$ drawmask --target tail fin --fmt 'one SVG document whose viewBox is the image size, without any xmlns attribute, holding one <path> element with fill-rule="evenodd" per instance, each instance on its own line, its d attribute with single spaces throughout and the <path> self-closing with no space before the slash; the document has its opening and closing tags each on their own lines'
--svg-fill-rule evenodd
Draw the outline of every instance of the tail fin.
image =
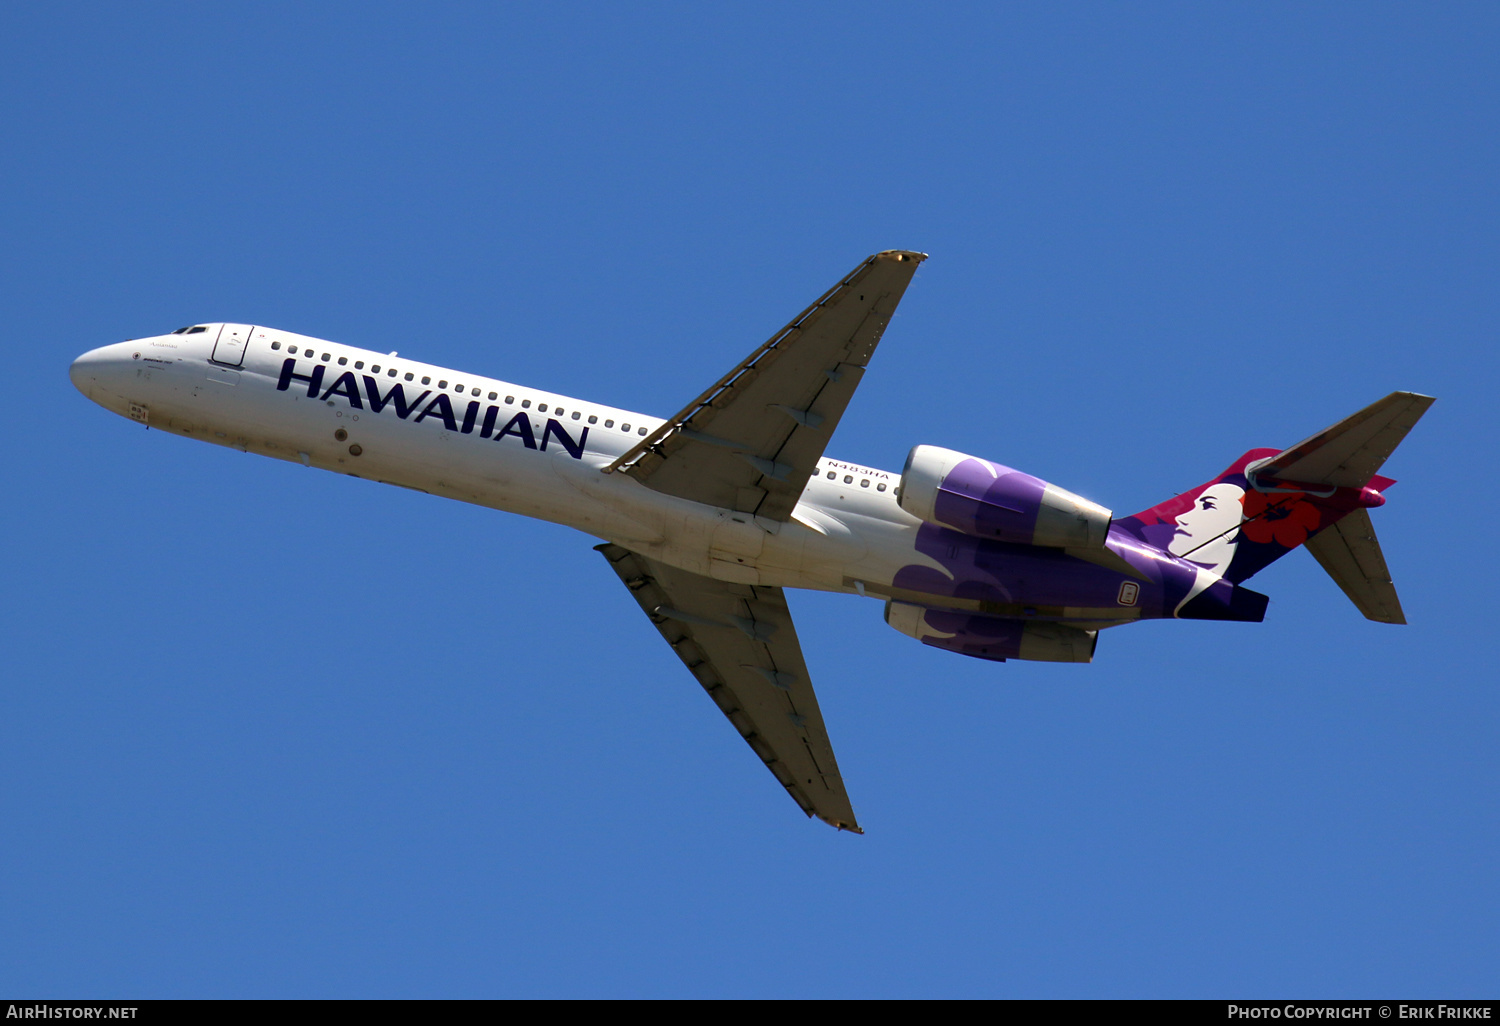
<svg viewBox="0 0 1500 1026">
<path fill-rule="evenodd" d="M 1365 616 L 1384 622 L 1405 622 L 1366 510 L 1385 503 L 1381 491 L 1396 482 L 1375 473 L 1435 399 L 1413 393 L 1396 392 L 1286 450 L 1256 449 L 1245 453 L 1213 481 L 1115 523 L 1147 543 L 1205 567 L 1237 585 L 1293 549 L 1316 537 L 1312 552 Z M 1349 518 L 1339 530 L 1319 533 Z"/>
</svg>

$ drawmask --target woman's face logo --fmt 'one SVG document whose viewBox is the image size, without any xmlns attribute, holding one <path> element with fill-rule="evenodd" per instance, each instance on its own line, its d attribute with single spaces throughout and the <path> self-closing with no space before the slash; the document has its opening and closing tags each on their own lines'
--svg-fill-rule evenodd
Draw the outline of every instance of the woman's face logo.
<svg viewBox="0 0 1500 1026">
<path fill-rule="evenodd" d="M 1198 496 L 1192 508 L 1176 518 L 1176 529 L 1167 549 L 1170 553 L 1207 567 L 1222 576 L 1233 557 L 1243 516 L 1242 500 L 1245 490 L 1232 484 L 1220 483 L 1211 486 Z"/>
</svg>

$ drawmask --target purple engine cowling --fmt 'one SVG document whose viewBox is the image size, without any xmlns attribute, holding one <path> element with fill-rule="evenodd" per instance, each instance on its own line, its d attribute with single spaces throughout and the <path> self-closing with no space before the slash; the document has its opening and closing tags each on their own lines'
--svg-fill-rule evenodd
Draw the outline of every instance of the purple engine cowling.
<svg viewBox="0 0 1500 1026">
<path fill-rule="evenodd" d="M 1108 535 L 1112 512 L 1055 485 L 1005 466 L 940 447 L 919 445 L 910 452 L 901 480 L 899 502 L 902 508 L 920 519 L 974 536 L 1021 544 L 1063 548 L 1103 548 Z"/>
<path fill-rule="evenodd" d="M 885 621 L 895 629 L 928 645 L 968 656 L 996 661 L 1011 659 L 1081 663 L 1091 662 L 1097 640 L 1097 631 L 1082 629 L 1059 623 L 1005 619 L 961 611 L 931 609 L 903 602 L 887 601 Z"/>
</svg>

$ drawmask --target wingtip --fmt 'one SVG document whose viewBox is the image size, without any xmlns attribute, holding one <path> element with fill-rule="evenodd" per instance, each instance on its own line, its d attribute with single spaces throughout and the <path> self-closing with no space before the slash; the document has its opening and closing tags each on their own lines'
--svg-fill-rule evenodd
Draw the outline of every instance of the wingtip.
<svg viewBox="0 0 1500 1026">
<path fill-rule="evenodd" d="M 875 259 L 890 259 L 898 261 L 912 261 L 919 263 L 928 259 L 928 254 L 916 251 L 909 251 L 893 249 L 879 252 L 875 255 Z"/>
<path fill-rule="evenodd" d="M 859 835 L 864 835 L 864 830 L 855 822 L 845 822 L 830 818 L 819 816 L 823 821 L 837 830 L 845 832 L 850 832 Z"/>
</svg>

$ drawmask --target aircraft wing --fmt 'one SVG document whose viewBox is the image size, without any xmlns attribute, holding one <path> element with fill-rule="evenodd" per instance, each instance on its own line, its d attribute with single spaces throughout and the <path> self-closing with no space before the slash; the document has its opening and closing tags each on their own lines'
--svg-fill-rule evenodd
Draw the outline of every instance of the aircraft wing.
<svg viewBox="0 0 1500 1026">
<path fill-rule="evenodd" d="M 670 567 L 615 544 L 596 545 L 664 638 L 748 744 L 807 815 L 815 815 L 836 828 L 860 833 L 829 741 L 789 611 L 780 588 L 730 584 Z"/>
<path fill-rule="evenodd" d="M 872 354 L 924 254 L 887 250 L 871 256 L 695 400 L 607 467 L 605 472 L 625 472 L 664 493 L 785 522 L 789 517 L 863 374 Z"/>
</svg>

